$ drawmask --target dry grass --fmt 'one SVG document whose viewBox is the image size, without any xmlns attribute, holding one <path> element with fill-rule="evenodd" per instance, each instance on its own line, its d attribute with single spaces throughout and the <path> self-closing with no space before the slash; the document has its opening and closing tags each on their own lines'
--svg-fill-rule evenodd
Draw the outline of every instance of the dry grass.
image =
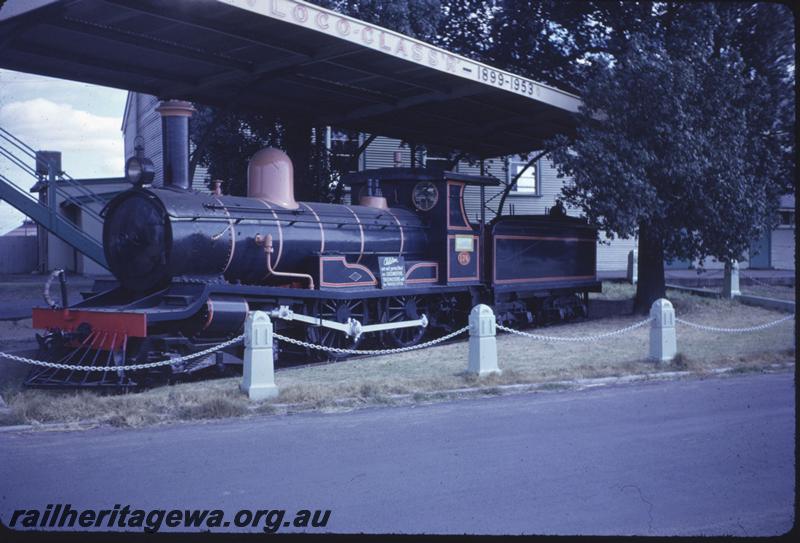
<svg viewBox="0 0 800 543">
<path fill-rule="evenodd" d="M 506 334 L 497 337 L 499 361 L 503 374 L 479 378 L 465 373 L 468 345 L 465 341 L 397 355 L 354 359 L 343 362 L 279 370 L 275 376 L 281 395 L 273 402 L 251 403 L 238 391 L 238 378 L 180 384 L 133 394 L 99 396 L 90 392 L 59 392 L 36 390 L 8 390 L 3 394 L 11 409 L 6 415 L 0 416 L 0 424 L 93 421 L 121 426 L 137 426 L 177 420 L 207 419 L 275 412 L 279 404 L 301 404 L 306 408 L 333 408 L 344 405 L 387 404 L 395 402 L 397 395 L 407 395 L 415 401 L 430 401 L 447 396 L 440 392 L 479 386 L 487 394 L 500 393 L 499 385 L 522 383 L 554 383 L 553 387 L 564 387 L 556 381 L 680 370 L 704 373 L 719 367 L 731 367 L 738 371 L 754 371 L 774 363 L 786 362 L 794 358 L 793 330 L 791 321 L 775 327 L 749 334 L 719 334 L 700 331 L 678 324 L 678 354 L 671 364 L 664 366 L 647 361 L 649 331 L 647 326 L 614 338 L 586 343 L 544 342 Z M 693 322 L 723 327 L 745 327 L 775 320 L 786 314 L 724 300 L 699 297 L 687 293 L 670 291 L 668 295 L 680 316 Z M 618 314 L 612 317 L 540 328 L 537 333 L 555 336 L 584 336 L 621 328 L 643 319 L 640 315 Z M 593 295 L 593 301 L 604 302 L 624 301 L 633 295 L 633 286 L 606 282 L 603 295 Z"/>
<path fill-rule="evenodd" d="M 632 285 L 626 282 L 617 282 L 607 281 L 602 284 L 602 293 L 590 293 L 590 298 L 594 300 L 596 299 L 603 300 L 628 300 L 632 299 L 635 293 L 635 286 Z"/>
<path fill-rule="evenodd" d="M 134 427 L 169 421 L 223 418 L 246 414 L 250 409 L 249 403 L 230 379 L 227 386 L 220 381 L 193 384 L 193 388 L 189 386 L 160 387 L 142 393 L 120 394 L 100 394 L 90 391 L 65 391 L 26 389 L 6 390 L 4 396 L 11 409 L 9 413 L 0 416 L 0 424 L 38 423 L 91 421 L 119 426 Z"/>
</svg>

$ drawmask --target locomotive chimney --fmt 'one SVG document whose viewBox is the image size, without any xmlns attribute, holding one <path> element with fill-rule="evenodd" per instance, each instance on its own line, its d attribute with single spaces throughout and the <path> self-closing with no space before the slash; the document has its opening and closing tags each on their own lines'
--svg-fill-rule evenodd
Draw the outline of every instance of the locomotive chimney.
<svg viewBox="0 0 800 543">
<path fill-rule="evenodd" d="M 248 166 L 248 197 L 260 199 L 290 209 L 297 209 L 299 206 L 295 200 L 293 183 L 294 179 L 293 164 L 288 155 L 279 149 L 269 147 L 260 150 L 250 160 Z"/>
<path fill-rule="evenodd" d="M 162 146 L 163 186 L 188 190 L 192 184 L 189 178 L 189 134 L 188 125 L 189 119 L 195 110 L 189 102 L 177 100 L 162 100 L 156 109 L 162 116 Z"/>
</svg>

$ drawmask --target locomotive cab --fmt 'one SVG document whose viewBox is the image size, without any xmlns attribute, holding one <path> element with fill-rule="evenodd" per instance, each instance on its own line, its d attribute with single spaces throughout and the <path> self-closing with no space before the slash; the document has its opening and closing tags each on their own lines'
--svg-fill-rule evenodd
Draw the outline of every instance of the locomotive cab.
<svg viewBox="0 0 800 543">
<path fill-rule="evenodd" d="M 449 171 L 442 172 L 407 168 L 384 168 L 349 174 L 343 181 L 350 186 L 353 200 L 367 198 L 377 185 L 389 206 L 406 209 L 418 215 L 423 223 L 430 228 L 430 242 L 427 248 L 425 261 L 409 262 L 406 270 L 412 270 L 421 277 L 410 277 L 411 281 L 422 280 L 437 284 L 456 285 L 478 285 L 482 279 L 481 224 L 470 221 L 466 211 L 465 200 L 467 187 L 497 186 L 501 183 L 496 178 L 461 174 Z"/>
</svg>

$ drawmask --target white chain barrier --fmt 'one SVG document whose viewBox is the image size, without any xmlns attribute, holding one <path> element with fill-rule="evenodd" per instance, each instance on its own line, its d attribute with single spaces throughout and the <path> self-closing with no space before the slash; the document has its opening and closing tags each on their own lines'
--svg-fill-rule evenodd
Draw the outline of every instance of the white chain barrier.
<svg viewBox="0 0 800 543">
<path fill-rule="evenodd" d="M 774 284 L 763 281 L 759 279 L 755 276 L 740 272 L 740 279 L 746 279 L 753 282 L 754 284 L 765 287 L 773 288 L 777 287 L 781 287 L 788 288 L 787 285 Z M 749 284 L 744 286 L 750 286 Z"/>
<path fill-rule="evenodd" d="M 436 339 L 423 343 L 406 347 L 389 349 L 369 350 L 356 350 L 324 346 L 284 336 L 277 333 L 273 333 L 273 337 L 285 342 L 303 347 L 324 351 L 343 354 L 364 355 L 377 355 L 394 354 L 426 348 L 443 342 L 453 338 L 469 330 L 469 325 Z"/>
<path fill-rule="evenodd" d="M 43 361 L 0 352 L 0 358 L 5 358 L 19 362 L 50 368 L 89 372 L 94 371 L 117 371 L 121 370 L 128 371 L 147 369 L 184 362 L 210 354 L 242 341 L 244 337 L 243 334 L 229 340 L 199 352 L 154 362 L 130 365 L 96 366 L 75 365 Z"/>
<path fill-rule="evenodd" d="M 729 333 L 745 333 L 763 330 L 777 325 L 795 318 L 794 314 L 767 323 L 750 327 L 736 328 L 728 328 L 709 326 L 691 322 L 680 318 L 675 318 L 676 322 L 698 329 L 706 331 Z"/>
<path fill-rule="evenodd" d="M 243 340 L 244 334 L 238 336 L 207 349 L 190 354 L 148 363 L 130 365 L 96 366 L 75 365 L 38 360 L 1 352 L 0 357 L 23 363 L 50 368 L 77 371 L 97 372 L 114 371 L 134 371 L 181 363 L 219 351 Z M 451 339 L 469 330 L 469 324 L 444 336 L 419 344 L 406 347 L 389 349 L 359 350 L 324 346 L 273 333 L 274 337 L 281 341 L 307 348 L 341 354 L 364 355 L 382 355 L 395 354 L 422 349 L 436 345 Z M 651 323 L 654 319 L 650 317 L 623 328 L 603 333 L 579 337 L 551 336 L 526 332 L 497 324 L 497 329 L 517 335 L 544 341 L 585 342 L 595 341 L 620 335 Z M 726 328 L 703 325 L 678 318 L 674 319 L 679 323 L 701 330 L 726 333 L 742 333 L 758 331 L 772 327 L 795 318 L 793 314 L 768 323 L 744 328 Z"/>
<path fill-rule="evenodd" d="M 243 334 L 218 345 L 192 354 L 143 364 L 112 366 L 88 366 L 49 362 L 19 356 L 8 353 L 0 352 L 0 358 L 5 358 L 19 362 L 50 368 L 80 371 L 112 371 L 119 370 L 132 371 L 153 368 L 170 364 L 176 364 L 204 356 L 226 348 L 243 340 Z M 306 342 L 274 333 L 273 336 L 279 340 L 304 347 L 325 351 L 344 354 L 367 355 L 393 354 L 426 348 L 441 343 L 459 335 L 468 330 L 470 326 L 466 326 L 442 337 L 424 343 L 402 348 L 375 350 L 355 350 L 324 346 Z"/>
<path fill-rule="evenodd" d="M 590 336 L 576 337 L 572 337 L 550 336 L 525 332 L 497 324 L 497 328 L 504 331 L 538 340 L 549 341 L 583 342 L 594 341 L 619 335 L 643 326 L 651 322 L 654 318 L 648 318 L 641 321 L 620 329 Z"/>
<path fill-rule="evenodd" d="M 704 270 L 696 275 L 698 279 L 716 279 L 724 276 L 724 269 L 717 269 L 715 270 Z"/>
</svg>

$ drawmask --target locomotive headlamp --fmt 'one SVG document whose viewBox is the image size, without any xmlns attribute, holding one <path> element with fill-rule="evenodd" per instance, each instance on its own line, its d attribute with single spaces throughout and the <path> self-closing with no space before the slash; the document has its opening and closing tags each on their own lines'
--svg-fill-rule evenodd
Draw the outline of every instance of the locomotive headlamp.
<svg viewBox="0 0 800 543">
<path fill-rule="evenodd" d="M 126 161 L 125 168 L 125 179 L 136 186 L 151 183 L 154 177 L 154 165 L 148 158 L 133 156 Z"/>
</svg>

